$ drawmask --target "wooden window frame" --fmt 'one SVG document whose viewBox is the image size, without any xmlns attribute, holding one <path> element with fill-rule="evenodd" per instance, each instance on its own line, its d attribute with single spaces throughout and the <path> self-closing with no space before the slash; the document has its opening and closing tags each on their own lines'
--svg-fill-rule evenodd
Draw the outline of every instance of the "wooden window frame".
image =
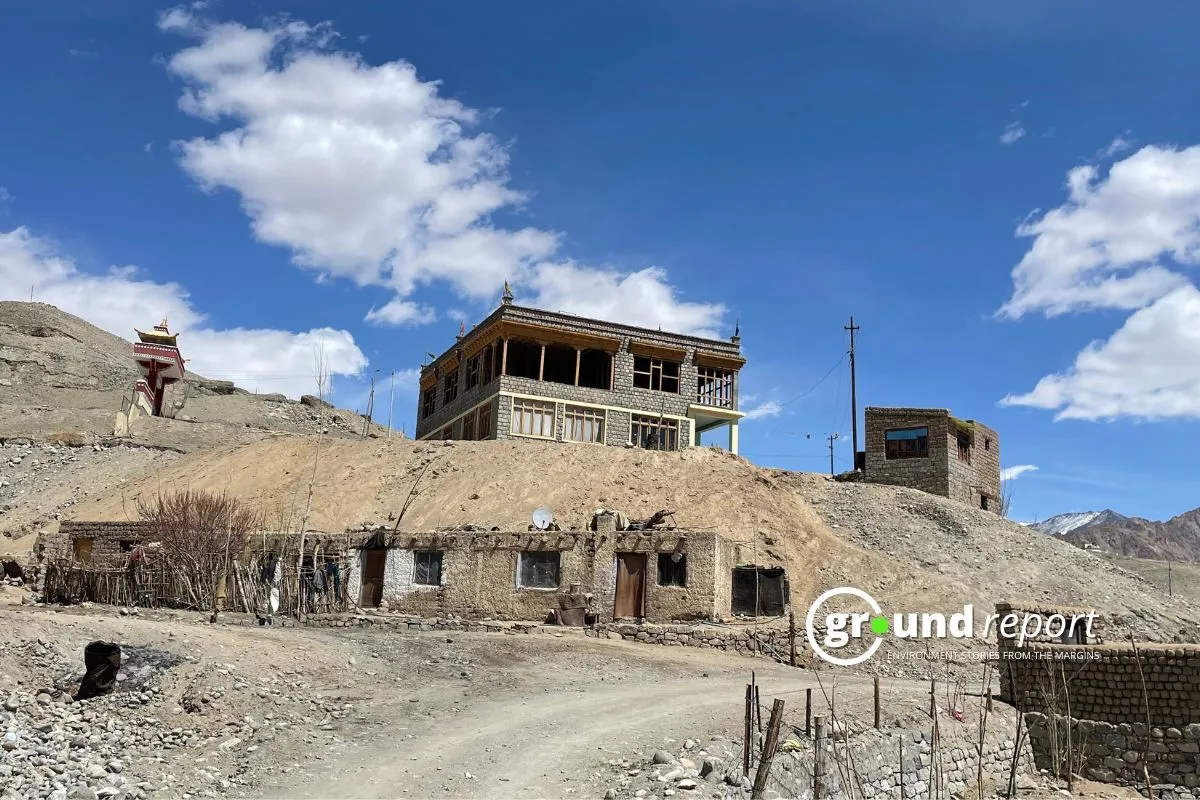
<svg viewBox="0 0 1200 800">
<path fill-rule="evenodd" d="M 443 585 L 444 555 L 446 551 L 438 550 L 417 550 L 412 553 L 414 557 L 413 568 L 413 585 L 420 586 L 439 587 Z M 422 561 L 425 561 L 424 567 L 427 572 L 430 567 L 429 562 L 436 561 L 436 583 L 430 583 L 419 579 L 424 577 L 421 573 L 422 567 Z"/>
<path fill-rule="evenodd" d="M 633 387 L 638 388 L 675 394 L 680 394 L 682 370 L 682 363 L 658 357 L 635 355 L 634 360 Z M 667 381 L 674 381 L 674 388 L 663 388 Z M 642 378 L 644 385 L 638 382 Z"/>
<path fill-rule="evenodd" d="M 557 418 L 557 404 L 551 401 L 534 400 L 512 397 L 512 411 L 510 417 L 510 432 L 511 436 L 553 440 L 555 436 Z M 528 411 L 531 415 L 531 431 L 525 432 L 519 422 L 523 422 L 524 414 Z M 543 423 L 537 426 L 538 433 L 532 432 L 532 423 L 540 417 Z M 549 412 L 549 433 L 543 433 L 545 426 L 545 414 Z"/>
<path fill-rule="evenodd" d="M 463 416 L 462 423 L 462 434 L 461 438 L 466 441 L 474 441 L 476 438 L 476 422 L 477 416 L 474 411 Z"/>
<path fill-rule="evenodd" d="M 681 554 L 678 562 L 674 560 L 674 553 L 658 553 L 657 576 L 657 585 L 662 587 L 681 588 L 687 588 L 687 553 Z M 667 565 L 665 570 L 663 565 Z"/>
<path fill-rule="evenodd" d="M 734 371 L 717 367 L 697 366 L 697 403 L 708 406 L 732 409 L 734 405 Z"/>
<path fill-rule="evenodd" d="M 562 583 L 562 555 L 560 551 L 553 550 L 518 551 L 516 571 L 516 585 L 518 589 L 542 591 L 557 591 Z M 543 556 L 549 561 L 552 556 L 554 571 L 554 585 L 534 585 L 525 583 L 525 565 L 527 560 L 542 560 Z M 532 566 L 529 573 L 535 574 Z"/>
<path fill-rule="evenodd" d="M 491 428 L 492 418 L 491 419 L 493 405 L 491 400 L 480 407 L 474 412 L 477 420 L 476 425 L 476 432 L 477 440 L 484 440 L 490 438 L 492 432 Z"/>
<path fill-rule="evenodd" d="M 885 460 L 891 460 L 929 457 L 929 426 L 911 426 L 909 427 L 889 429 L 884 432 L 885 442 Z M 908 431 L 924 431 L 924 434 L 909 438 L 899 438 L 895 439 L 887 438 L 889 434 Z M 916 442 L 911 447 L 906 442 Z"/>
<path fill-rule="evenodd" d="M 453 423 L 445 426 L 441 429 L 439 438 L 442 440 L 453 440 Z"/>
<path fill-rule="evenodd" d="M 971 450 L 973 442 L 970 434 L 960 431 L 956 431 L 956 439 L 958 455 L 958 459 L 967 465 L 971 465 Z"/>
<path fill-rule="evenodd" d="M 607 429 L 607 410 L 568 404 L 565 406 L 563 436 L 564 440 L 579 443 L 604 445 Z M 580 427 L 581 434 L 587 429 L 588 423 L 592 423 L 593 438 L 576 438 L 576 424 Z"/>
<path fill-rule="evenodd" d="M 443 401 L 444 405 L 448 405 L 456 400 L 458 395 L 459 381 L 459 377 L 457 369 L 446 373 L 443 380 Z"/>
<path fill-rule="evenodd" d="M 467 360 L 465 368 L 465 390 L 469 391 L 479 385 L 480 355 L 478 354 Z"/>
<path fill-rule="evenodd" d="M 422 418 L 427 419 L 435 413 L 436 408 L 437 385 L 426 388 L 423 392 L 422 409 Z"/>
<path fill-rule="evenodd" d="M 630 425 L 630 441 L 635 447 L 670 452 L 674 452 L 680 450 L 680 420 L 673 417 L 666 417 L 660 418 L 647 415 L 631 414 Z M 659 447 L 644 447 L 643 442 L 642 429 L 647 428 L 646 434 L 659 431 Z M 665 431 L 669 446 L 665 447 L 661 446 L 663 440 L 662 435 Z"/>
</svg>

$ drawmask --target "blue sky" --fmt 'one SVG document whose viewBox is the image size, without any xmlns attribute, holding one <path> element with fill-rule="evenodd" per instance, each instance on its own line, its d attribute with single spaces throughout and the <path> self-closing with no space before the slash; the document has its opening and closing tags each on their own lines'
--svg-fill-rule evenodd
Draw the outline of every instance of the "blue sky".
<svg viewBox="0 0 1200 800">
<path fill-rule="evenodd" d="M 0 296 L 53 302 L 124 335 L 169 313 L 194 370 L 264 391 L 311 392 L 313 342 L 324 341 L 339 403 L 363 407 L 367 375 L 400 371 L 394 419 L 411 430 L 415 411 L 412 368 L 494 307 L 506 277 L 522 303 L 727 337 L 739 319 L 748 361 L 742 391 L 756 417 L 742 426 L 742 452 L 760 464 L 825 471 L 825 435 L 849 432 L 848 374 L 842 367 L 808 392 L 843 357 L 848 316 L 859 322 L 859 404 L 944 406 L 999 429 L 1005 467 L 1033 466 L 1012 483 L 1016 518 L 1103 507 L 1160 519 L 1200 503 L 1188 451 L 1200 441 L 1200 297 L 1191 268 L 1200 256 L 1200 103 L 1189 89 L 1200 73 L 1200 11 L 1194 3 L 1038 2 L 688 2 L 580 4 L 224 2 L 178 7 L 135 0 L 109 5 L 76 0 L 9 0 L 0 46 Z M 838 468 L 850 466 L 850 446 L 838 447 Z"/>
</svg>

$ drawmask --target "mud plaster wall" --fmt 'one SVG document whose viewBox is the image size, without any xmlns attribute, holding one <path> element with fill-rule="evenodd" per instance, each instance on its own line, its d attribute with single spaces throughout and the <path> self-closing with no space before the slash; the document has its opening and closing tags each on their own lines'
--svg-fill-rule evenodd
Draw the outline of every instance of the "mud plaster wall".
<svg viewBox="0 0 1200 800">
<path fill-rule="evenodd" d="M 718 585 L 728 594 L 729 575 L 716 572 L 717 537 L 710 533 L 690 534 L 675 532 L 555 533 L 459 533 L 402 535 L 388 553 L 383 596 L 384 604 L 393 611 L 433 616 L 447 614 L 473 618 L 532 620 L 545 618 L 557 605 L 557 591 L 567 591 L 573 583 L 594 596 L 592 610 L 602 619 L 612 619 L 615 583 L 615 555 L 626 552 L 647 554 L 646 613 L 650 621 L 710 619 L 723 612 L 714 604 Z M 518 559 L 521 551 L 556 551 L 560 553 L 560 580 L 558 590 L 517 587 Z M 413 584 L 413 550 L 442 550 L 442 587 L 421 587 Z M 680 540 L 687 559 L 687 587 L 658 586 L 658 553 L 672 553 Z M 351 599 L 358 600 L 363 564 L 360 550 L 347 579 Z"/>
</svg>

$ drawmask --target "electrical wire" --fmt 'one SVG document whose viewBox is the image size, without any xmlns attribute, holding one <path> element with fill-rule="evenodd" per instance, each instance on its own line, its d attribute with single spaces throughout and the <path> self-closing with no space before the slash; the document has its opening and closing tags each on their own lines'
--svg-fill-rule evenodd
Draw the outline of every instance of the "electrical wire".
<svg viewBox="0 0 1200 800">
<path fill-rule="evenodd" d="M 787 406 L 794 402 L 803 398 L 810 394 L 827 380 L 845 361 L 847 354 L 843 353 L 841 357 L 835 365 L 819 380 L 805 391 L 785 402 L 780 404 L 781 408 Z"/>
</svg>

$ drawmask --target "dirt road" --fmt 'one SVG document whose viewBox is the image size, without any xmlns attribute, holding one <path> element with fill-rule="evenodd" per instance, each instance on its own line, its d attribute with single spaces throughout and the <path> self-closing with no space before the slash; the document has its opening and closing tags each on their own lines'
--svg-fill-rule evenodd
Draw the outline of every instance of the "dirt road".
<svg viewBox="0 0 1200 800">
<path fill-rule="evenodd" d="M 441 679 L 399 675 L 391 691 L 377 684 L 353 727 L 357 730 L 338 751 L 262 787 L 256 797 L 318 798 L 336 796 L 370 798 L 409 797 L 494 798 L 601 797 L 609 787 L 605 761 L 639 756 L 683 739 L 727 735 L 740 729 L 745 687 L 754 669 L 764 698 L 782 697 L 802 715 L 805 688 L 819 689 L 814 674 L 719 652 L 689 648 L 658 648 L 568 635 L 563 640 L 544 635 L 505 637 L 457 634 L 441 644 L 491 656 L 485 686 L 462 686 L 450 693 Z M 838 683 L 839 702 L 866 714 L 872 693 L 868 681 L 842 678 Z M 397 650 L 420 646 L 431 637 L 416 635 L 398 643 L 384 659 L 396 658 Z M 889 690 L 908 691 L 897 683 Z"/>
</svg>

